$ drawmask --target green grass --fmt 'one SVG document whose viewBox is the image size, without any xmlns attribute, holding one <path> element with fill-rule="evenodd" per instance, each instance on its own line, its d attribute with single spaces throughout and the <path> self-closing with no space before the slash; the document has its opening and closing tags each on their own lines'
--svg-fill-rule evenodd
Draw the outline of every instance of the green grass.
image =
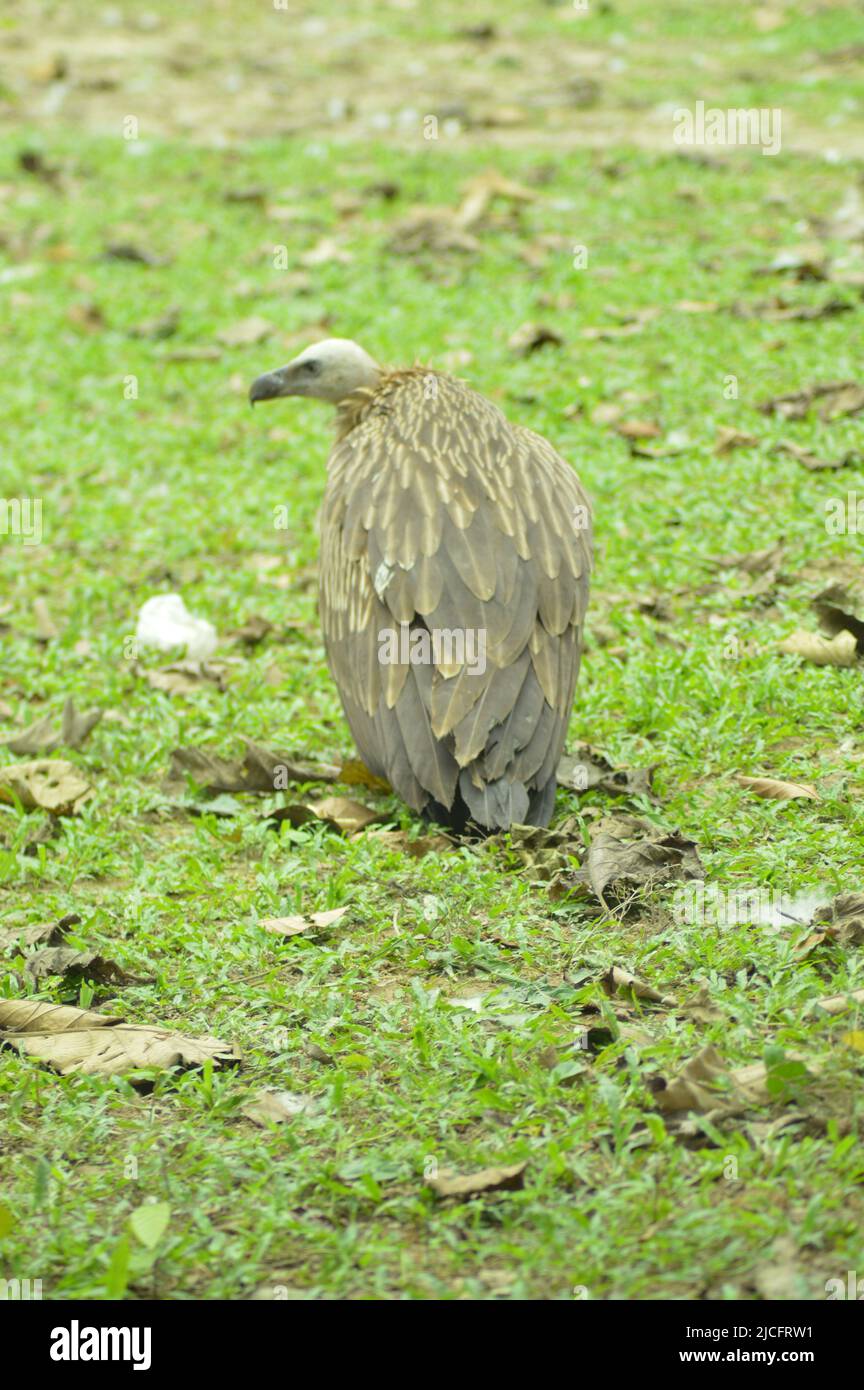
<svg viewBox="0 0 864 1390">
<path fill-rule="evenodd" d="M 751 276 L 802 234 L 802 218 L 830 213 L 852 181 L 848 167 L 736 151 L 721 168 L 661 155 L 387 149 L 282 143 L 218 152 L 153 142 L 140 157 L 121 143 L 33 133 L 30 141 L 63 170 L 64 195 L 17 167 L 18 137 L 0 150 L 6 264 L 31 263 L 39 273 L 1 286 L 6 327 L 0 496 L 43 499 L 45 538 L 40 548 L 0 537 L 0 694 L 8 733 L 73 698 L 111 712 L 78 755 L 98 794 L 47 846 L 26 847 L 41 817 L 0 806 L 0 911 L 4 925 L 81 913 L 80 938 L 155 983 L 94 993 L 98 1008 L 232 1041 L 245 1056 L 241 1069 L 160 1077 L 145 1096 L 124 1080 L 59 1079 L 9 1050 L 0 1053 L 0 1198 L 15 1220 L 0 1248 L 7 1277 L 42 1278 L 46 1297 L 239 1297 L 274 1281 L 301 1297 L 570 1298 L 580 1285 L 594 1298 L 754 1298 L 774 1240 L 792 1236 L 800 1296 L 824 1298 L 824 1280 L 863 1266 L 860 1056 L 839 1041 L 855 1023 L 820 1017 L 812 1001 L 864 983 L 860 951 L 791 955 L 799 930 L 676 925 L 660 892 L 649 917 L 593 919 L 578 902 L 552 898 L 490 844 L 414 860 L 369 838 L 265 827 L 260 799 L 239 797 L 233 816 L 197 815 L 161 788 L 172 747 L 188 743 L 234 754 L 240 737 L 334 759 L 352 751 L 316 626 L 314 528 L 330 434 L 324 409 L 295 401 L 249 413 L 244 387 L 300 348 L 305 327 L 326 322 L 389 362 L 474 357 L 456 369 L 572 459 L 595 502 L 598 550 L 592 617 L 605 641 L 590 640 L 569 733 L 630 764 L 658 763 L 659 806 L 630 807 L 697 840 L 711 884 L 831 892 L 860 883 L 861 673 L 801 666 L 776 652 L 777 640 L 811 620 L 812 566 L 859 565 L 859 539 L 825 536 L 824 499 L 864 485 L 860 471 L 812 475 L 772 447 L 783 437 L 838 455 L 860 443 L 860 421 L 781 423 L 755 409 L 766 396 L 859 371 L 861 309 L 810 324 L 677 312 L 678 300 L 763 300 L 776 290 L 816 303 L 833 290 Z M 739 1066 L 779 1043 L 824 1069 L 797 1101 L 799 1127 L 767 1137 L 749 1123 L 783 1115 L 779 1104 L 683 1142 L 657 1115 L 650 1079 L 671 1074 L 708 1041 Z M 149 688 L 123 650 L 144 599 L 173 588 L 225 633 L 254 611 L 278 630 L 252 653 L 231 645 L 228 687 L 174 700 Z M 519 227 L 504 217 L 483 233 L 477 256 L 392 257 L 384 246 L 411 203 L 454 204 L 462 183 L 491 164 L 536 189 Z M 615 962 L 682 1000 L 705 980 L 718 1018 L 707 1023 L 648 1006 L 638 1021 L 646 1041 L 617 1040 L 594 1057 L 572 1048 L 592 1001 L 617 1028 L 598 977 Z M 710 558 L 782 539 L 786 582 L 767 608 L 734 573 L 715 593 L 675 593 L 711 579 Z M 436 1202 L 426 1183 L 430 1161 L 460 1170 L 526 1160 L 526 1188 L 467 1203 Z M 649 397 L 626 407 L 688 437 L 679 457 L 639 459 L 591 411 L 629 391 Z M 166 352 L 215 344 L 217 331 L 254 312 L 277 326 L 272 340 L 207 361 L 169 361 Z M 239 1109 L 264 1085 L 304 1094 L 318 1105 L 279 1130 L 256 1129 Z M 336 235 L 354 259 L 312 268 L 302 293 L 272 266 L 272 246 L 286 244 L 292 264 L 325 235 Z M 325 936 L 277 943 L 259 918 L 347 905 L 351 912 Z M 733 779 L 741 771 L 815 782 L 822 799 L 781 804 L 752 798 Z M 151 1198 L 171 1205 L 170 1222 L 154 1253 L 135 1243 L 123 1273 L 129 1213 Z M 556 327 L 565 345 L 514 361 L 506 341 L 526 318 Z M 653 305 L 663 311 L 633 337 L 597 341 L 581 331 Z M 255 203 L 225 203 L 224 190 L 260 183 L 298 216 L 277 224 Z M 395 203 L 364 195 L 357 216 L 340 222 L 337 196 L 388 178 L 400 184 Z M 107 241 L 141 244 L 171 262 L 154 268 L 100 258 Z M 177 305 L 180 329 L 164 343 L 129 336 L 134 327 Z M 33 599 L 45 597 L 61 635 L 45 646 L 34 638 Z M 719 425 L 754 432 L 759 446 L 715 455 Z M 33 996 L 14 957 L 0 966 L 3 996 Z M 658 623 L 633 606 L 647 592 L 670 597 L 674 619 Z M 53 980 L 37 997 L 88 1005 L 94 995 Z M 559 794 L 558 815 L 604 807 L 609 798 Z M 106 325 L 89 332 L 69 312 L 94 302 Z M 366 796 L 405 828 L 412 819 L 392 798 Z M 545 238 L 546 265 L 531 269 L 518 253 Z M 451 1001 L 492 990 L 481 1014 Z M 588 269 L 572 269 L 574 243 L 589 247 Z M 276 531 L 273 508 L 285 505 L 291 525 Z M 738 400 L 723 398 L 728 375 L 739 378 Z"/>
</svg>

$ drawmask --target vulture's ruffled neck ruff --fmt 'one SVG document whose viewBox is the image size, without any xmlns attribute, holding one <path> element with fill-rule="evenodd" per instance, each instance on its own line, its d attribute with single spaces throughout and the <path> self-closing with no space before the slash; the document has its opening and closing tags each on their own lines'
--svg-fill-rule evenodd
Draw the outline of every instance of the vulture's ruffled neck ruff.
<svg viewBox="0 0 864 1390">
<path fill-rule="evenodd" d="M 338 404 L 335 419 L 337 442 L 342 440 L 376 409 L 385 405 L 388 396 L 406 381 L 418 378 L 430 378 L 447 379 L 445 374 L 426 366 L 416 364 L 410 368 L 398 369 L 383 369 L 381 377 L 374 387 L 360 387 Z"/>
</svg>

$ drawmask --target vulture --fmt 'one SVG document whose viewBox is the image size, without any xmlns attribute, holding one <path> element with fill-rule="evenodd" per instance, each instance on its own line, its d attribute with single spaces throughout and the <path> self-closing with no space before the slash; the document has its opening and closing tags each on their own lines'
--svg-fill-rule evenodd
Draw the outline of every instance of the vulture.
<svg viewBox="0 0 864 1390">
<path fill-rule="evenodd" d="M 330 339 L 309 347 L 286 366 L 257 378 L 250 387 L 250 403 L 288 396 L 314 397 L 336 406 L 336 428 L 320 522 L 319 606 L 327 657 L 354 740 L 369 771 L 386 780 L 415 812 L 459 832 L 468 829 L 491 833 L 518 823 L 545 826 L 552 816 L 557 768 L 565 739 L 579 667 L 592 552 L 591 511 L 577 476 L 543 437 L 508 421 L 498 407 L 461 381 L 425 366 L 385 370 L 352 340 Z"/>
</svg>

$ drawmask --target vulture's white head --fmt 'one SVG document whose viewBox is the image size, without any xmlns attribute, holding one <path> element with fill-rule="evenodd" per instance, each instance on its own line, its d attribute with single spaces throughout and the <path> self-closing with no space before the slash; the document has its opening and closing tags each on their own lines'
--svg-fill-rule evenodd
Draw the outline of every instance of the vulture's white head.
<svg viewBox="0 0 864 1390">
<path fill-rule="evenodd" d="M 344 339 L 327 339 L 307 348 L 287 365 L 256 379 L 250 389 L 249 398 L 253 405 L 258 401 L 288 396 L 303 396 L 324 400 L 336 405 L 361 387 L 374 388 L 382 376 L 382 369 L 355 341 Z"/>
</svg>

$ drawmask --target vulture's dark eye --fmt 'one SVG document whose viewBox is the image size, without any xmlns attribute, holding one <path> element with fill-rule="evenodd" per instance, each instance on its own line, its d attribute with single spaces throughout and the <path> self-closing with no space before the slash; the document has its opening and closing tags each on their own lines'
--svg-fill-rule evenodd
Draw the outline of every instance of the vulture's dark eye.
<svg viewBox="0 0 864 1390">
<path fill-rule="evenodd" d="M 311 375 L 319 374 L 320 366 L 319 362 L 315 360 L 311 360 L 302 364 L 302 367 L 305 372 Z"/>
</svg>

